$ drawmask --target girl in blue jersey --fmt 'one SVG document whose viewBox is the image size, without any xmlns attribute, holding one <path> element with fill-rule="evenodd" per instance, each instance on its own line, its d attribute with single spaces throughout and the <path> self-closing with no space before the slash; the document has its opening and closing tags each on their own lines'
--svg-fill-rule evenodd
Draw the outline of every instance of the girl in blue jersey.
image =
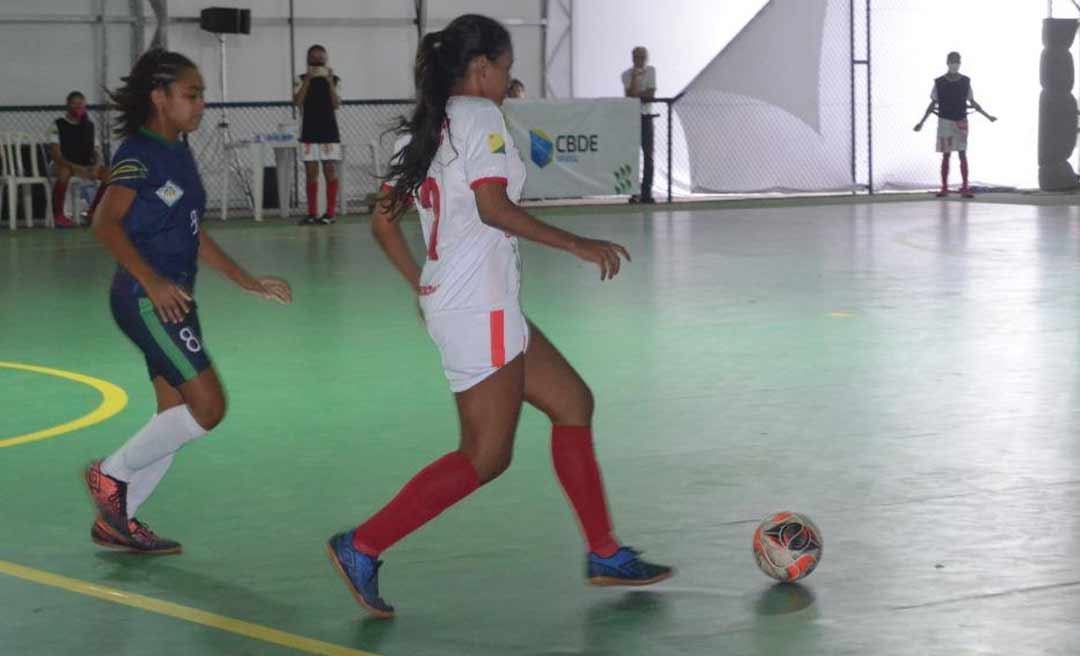
<svg viewBox="0 0 1080 656">
<path fill-rule="evenodd" d="M 110 293 L 112 313 L 119 327 L 143 354 L 156 395 L 158 413 L 119 450 L 87 467 L 86 483 L 99 513 L 90 532 L 94 542 L 105 547 L 148 553 L 179 553 L 180 543 L 157 536 L 134 516 L 162 479 L 180 448 L 214 428 L 225 417 L 225 393 L 205 347 L 193 294 L 198 261 L 218 271 L 246 291 L 282 303 L 291 303 L 291 289 L 283 279 L 253 276 L 231 260 L 200 226 L 206 207 L 206 195 L 192 153 L 180 137 L 199 128 L 205 104 L 203 79 L 193 61 L 180 54 L 155 48 L 141 56 L 122 87 L 110 94 L 120 114 L 118 133 L 126 138 L 114 156 L 107 184 L 93 213 L 93 232 L 118 262 Z"/>
</svg>

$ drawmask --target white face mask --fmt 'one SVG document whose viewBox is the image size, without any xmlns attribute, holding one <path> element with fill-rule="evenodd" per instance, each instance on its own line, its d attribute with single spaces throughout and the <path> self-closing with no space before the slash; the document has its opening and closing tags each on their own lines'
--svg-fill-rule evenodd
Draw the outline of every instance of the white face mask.
<svg viewBox="0 0 1080 656">
<path fill-rule="evenodd" d="M 949 73 L 954 75 L 958 73 L 960 68 L 960 63 L 954 62 L 950 62 L 952 63 L 948 63 L 948 69 Z"/>
</svg>

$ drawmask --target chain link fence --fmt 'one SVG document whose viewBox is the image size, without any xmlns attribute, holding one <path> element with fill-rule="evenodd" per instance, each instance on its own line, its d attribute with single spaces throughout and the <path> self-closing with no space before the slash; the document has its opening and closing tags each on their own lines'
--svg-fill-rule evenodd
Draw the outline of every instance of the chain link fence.
<svg viewBox="0 0 1080 656">
<path fill-rule="evenodd" d="M 211 211 L 220 209 L 227 175 L 229 179 L 228 207 L 233 211 L 251 209 L 252 157 L 256 150 L 246 147 L 257 135 L 279 132 L 282 127 L 299 124 L 294 109 L 288 102 L 254 102 L 250 103 L 212 103 L 207 105 L 201 128 L 188 136 L 190 146 L 199 164 Z M 392 133 L 400 118 L 411 113 L 413 105 L 411 100 L 352 100 L 343 102 L 337 117 L 346 154 L 339 175 L 343 179 L 348 211 L 366 206 L 387 170 L 395 137 Z M 690 164 L 685 138 L 677 113 L 672 111 L 673 99 L 657 99 L 654 103 L 654 197 L 661 201 L 671 197 L 690 197 Z M 28 133 L 47 143 L 50 126 L 66 112 L 64 105 L 48 106 L 0 107 L 0 130 Z M 109 159 L 121 139 L 110 134 L 109 127 L 115 117 L 102 106 L 88 106 L 88 115 L 95 125 L 104 156 Z M 267 147 L 263 164 L 265 206 L 277 201 L 272 191 L 276 184 L 271 167 L 275 166 L 273 149 Z M 301 164 L 297 158 L 289 196 L 293 208 L 302 203 L 303 173 Z"/>
</svg>

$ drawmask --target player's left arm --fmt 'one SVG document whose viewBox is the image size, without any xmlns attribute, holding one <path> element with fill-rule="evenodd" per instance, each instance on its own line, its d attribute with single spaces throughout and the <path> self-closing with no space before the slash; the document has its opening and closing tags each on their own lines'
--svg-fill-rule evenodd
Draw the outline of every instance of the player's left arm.
<svg viewBox="0 0 1080 656">
<path fill-rule="evenodd" d="M 328 69 L 327 75 L 332 101 L 332 105 L 335 110 L 340 109 L 341 102 L 338 90 L 338 86 L 340 79 L 333 74 L 333 69 Z"/>
<path fill-rule="evenodd" d="M 271 276 L 259 277 L 253 276 L 244 269 L 227 255 L 205 230 L 200 230 L 199 237 L 199 256 L 200 260 L 232 281 L 246 291 L 268 300 L 274 300 L 283 304 L 291 303 L 291 288 L 285 280 Z"/>
<path fill-rule="evenodd" d="M 976 101 L 973 95 L 973 93 L 969 88 L 968 101 L 969 105 L 977 112 L 981 114 L 985 117 L 992 122 L 996 122 L 997 118 L 987 113 Z"/>
<path fill-rule="evenodd" d="M 647 67 L 642 84 L 642 89 L 639 97 L 644 102 L 650 102 L 654 100 L 656 93 L 655 69 L 648 69 Z M 649 75 L 649 71 L 654 74 Z"/>
</svg>

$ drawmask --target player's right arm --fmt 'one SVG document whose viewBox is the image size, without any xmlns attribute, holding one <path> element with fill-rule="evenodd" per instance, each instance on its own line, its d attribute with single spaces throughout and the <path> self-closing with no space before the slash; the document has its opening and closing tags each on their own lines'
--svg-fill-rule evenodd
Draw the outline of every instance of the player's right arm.
<svg viewBox="0 0 1080 656">
<path fill-rule="evenodd" d="M 582 237 L 540 221 L 510 200 L 506 192 L 506 185 L 494 182 L 487 182 L 477 186 L 474 192 L 481 220 L 487 225 L 511 234 L 549 247 L 568 252 L 583 260 L 597 265 L 600 270 L 602 280 L 613 278 L 619 272 L 621 265 L 620 256 L 630 260 L 630 255 L 624 247 L 616 243 Z"/>
<path fill-rule="evenodd" d="M 924 115 L 916 125 L 914 128 L 915 131 L 920 131 L 924 124 L 931 114 L 935 113 L 937 106 L 937 101 L 932 99 L 925 111 Z"/>
<path fill-rule="evenodd" d="M 644 77 L 644 71 L 635 68 L 631 70 L 631 74 L 629 82 L 625 86 L 625 97 L 632 98 L 639 98 L 642 93 L 642 85 Z"/>
<path fill-rule="evenodd" d="M 122 223 L 133 203 L 137 192 L 132 188 L 117 184 L 109 184 L 94 213 L 92 230 L 95 236 L 115 258 L 142 286 L 164 322 L 180 323 L 190 310 L 191 297 L 186 291 L 158 275 L 139 253 L 123 229 Z"/>
<path fill-rule="evenodd" d="M 464 145 L 461 155 L 464 161 L 466 180 L 473 192 L 480 220 L 486 225 L 515 236 L 570 253 L 583 260 L 596 264 L 600 270 L 602 280 L 614 277 L 620 269 L 620 256 L 630 260 L 628 252 L 619 244 L 582 237 L 543 222 L 520 207 L 508 197 L 507 186 L 510 176 L 508 158 L 516 155 L 507 153 L 505 119 L 493 105 L 475 113 L 463 128 Z"/>
<path fill-rule="evenodd" d="M 311 78 L 310 75 L 301 77 L 301 83 L 297 87 L 293 97 L 293 104 L 298 107 L 302 107 L 308 91 Z"/>
<path fill-rule="evenodd" d="M 938 101 L 936 83 L 930 94 L 931 100 L 926 109 L 924 115 L 914 128 L 915 131 L 920 131 L 928 117 L 937 111 Z"/>
<path fill-rule="evenodd" d="M 373 236 L 389 260 L 415 291 L 419 292 L 419 285 L 421 270 L 405 238 L 398 221 L 406 209 L 391 203 L 388 184 L 376 201 L 371 227 Z"/>
</svg>

